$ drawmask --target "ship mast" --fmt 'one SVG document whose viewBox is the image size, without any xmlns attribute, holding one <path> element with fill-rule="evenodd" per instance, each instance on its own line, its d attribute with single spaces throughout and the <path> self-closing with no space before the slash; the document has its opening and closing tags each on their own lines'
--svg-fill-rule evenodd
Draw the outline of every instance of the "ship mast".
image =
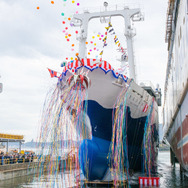
<svg viewBox="0 0 188 188">
<path fill-rule="evenodd" d="M 132 18 L 132 21 L 140 21 L 144 18 L 141 14 L 140 9 L 129 9 L 128 7 L 124 7 L 124 9 L 122 10 L 107 11 L 108 2 L 104 2 L 105 10 L 106 11 L 100 12 L 88 13 L 90 12 L 86 11 L 82 14 L 75 14 L 72 19 L 71 24 L 73 26 L 80 26 L 81 28 L 81 33 L 79 37 L 77 38 L 79 41 L 79 54 L 80 58 L 84 58 L 86 53 L 86 42 L 87 36 L 88 24 L 91 19 L 98 18 L 104 18 L 108 17 L 110 18 L 116 16 L 120 16 L 124 17 L 125 31 L 125 36 L 127 40 L 128 60 L 129 64 L 130 78 L 133 78 L 136 83 L 135 67 L 134 63 L 133 44 L 132 39 L 136 34 L 133 29 L 132 27 L 131 20 Z"/>
</svg>

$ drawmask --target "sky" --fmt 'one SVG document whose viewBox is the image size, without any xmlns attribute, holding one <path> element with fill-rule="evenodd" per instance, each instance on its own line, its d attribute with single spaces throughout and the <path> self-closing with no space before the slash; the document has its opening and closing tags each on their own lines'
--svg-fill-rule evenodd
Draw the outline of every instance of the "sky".
<svg viewBox="0 0 188 188">
<path fill-rule="evenodd" d="M 46 94 L 57 82 L 57 78 L 50 78 L 47 68 L 61 72 L 62 68 L 60 64 L 68 58 L 75 57 L 75 54 L 78 50 L 78 42 L 76 39 L 75 27 L 71 28 L 68 18 L 72 18 L 72 14 L 86 10 L 99 11 L 103 5 L 103 1 L 99 0 L 77 0 L 73 1 L 67 0 L 55 0 L 53 5 L 50 0 L 0 0 L 0 83 L 3 83 L 3 91 L 0 95 L 0 133 L 18 134 L 23 135 L 26 141 L 35 140 L 39 132 L 41 115 Z M 108 0 L 109 8 L 113 8 L 117 3 L 119 7 L 124 5 L 135 8 L 141 8 L 141 11 L 144 15 L 144 21 L 134 23 L 137 34 L 134 38 L 134 49 L 136 68 L 136 72 L 138 80 L 150 80 L 154 86 L 159 83 L 163 91 L 165 80 L 165 76 L 167 61 L 167 44 L 165 43 L 166 13 L 168 0 L 131 0 L 127 1 L 123 0 L 115 0 L 117 1 Z M 90 22 L 88 36 L 88 40 L 92 40 L 92 36 L 96 36 L 100 32 L 104 32 L 105 24 L 100 24 L 99 20 Z M 126 45 L 123 35 L 123 29 L 122 18 L 111 20 L 117 35 L 118 35 L 122 45 Z M 103 59 L 108 58 L 111 49 L 113 52 L 117 46 L 107 47 L 109 48 L 105 51 Z M 98 46 L 99 40 L 96 46 L 99 50 L 87 57 L 95 58 L 97 53 L 101 51 L 101 42 Z M 71 34 L 70 41 L 67 43 L 66 33 Z M 162 121 L 161 113 L 159 109 L 159 116 L 160 124 Z M 92 47 L 88 45 L 88 50 Z M 78 32 L 80 28 L 76 28 Z"/>
</svg>

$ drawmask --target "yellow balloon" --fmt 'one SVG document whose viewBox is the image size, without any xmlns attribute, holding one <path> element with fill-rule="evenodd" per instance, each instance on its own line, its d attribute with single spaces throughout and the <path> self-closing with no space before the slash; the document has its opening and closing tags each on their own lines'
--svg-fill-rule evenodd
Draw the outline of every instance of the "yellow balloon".
<svg viewBox="0 0 188 188">
<path fill-rule="evenodd" d="M 71 60 L 73 60 L 73 57 L 71 57 Z"/>
<path fill-rule="evenodd" d="M 93 44 L 96 46 L 96 43 Z"/>
</svg>

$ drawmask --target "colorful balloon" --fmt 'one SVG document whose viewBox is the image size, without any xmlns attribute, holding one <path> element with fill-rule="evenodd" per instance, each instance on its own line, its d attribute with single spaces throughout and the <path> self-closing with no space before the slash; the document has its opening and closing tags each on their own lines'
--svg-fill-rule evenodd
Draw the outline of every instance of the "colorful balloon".
<svg viewBox="0 0 188 188">
<path fill-rule="evenodd" d="M 64 16 L 64 13 L 61 13 L 62 16 Z"/>
<path fill-rule="evenodd" d="M 36 8 L 39 10 L 39 7 Z"/>
<path fill-rule="evenodd" d="M 54 1 L 51 1 L 51 4 L 54 4 Z"/>
<path fill-rule="evenodd" d="M 61 64 L 61 68 L 62 67 L 66 66 L 66 62 L 62 62 Z"/>
</svg>

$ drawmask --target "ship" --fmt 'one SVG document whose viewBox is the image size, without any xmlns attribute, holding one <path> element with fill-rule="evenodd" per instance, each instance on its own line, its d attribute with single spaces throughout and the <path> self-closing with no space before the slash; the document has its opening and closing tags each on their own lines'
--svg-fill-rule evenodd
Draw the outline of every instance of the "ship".
<svg viewBox="0 0 188 188">
<path fill-rule="evenodd" d="M 120 10 L 107 10 L 107 4 L 105 1 L 105 10 L 100 12 L 92 12 L 86 11 L 81 14 L 75 14 L 71 21 L 71 26 L 80 27 L 81 34 L 78 36 L 79 44 L 79 52 L 76 59 L 62 65 L 63 69 L 61 75 L 58 80 L 58 86 L 62 90 L 60 95 L 63 103 L 69 103 L 66 109 L 72 119 L 73 124 L 76 120 L 75 124 L 76 130 L 79 131 L 79 126 L 82 126 L 81 131 L 84 135 L 79 150 L 79 154 L 78 158 L 80 167 L 85 178 L 90 181 L 97 180 L 103 181 L 109 169 L 122 169 L 117 173 L 124 173 L 128 176 L 129 172 L 146 172 L 149 176 L 157 171 L 157 161 L 159 141 L 158 136 L 158 105 L 160 105 L 161 94 L 160 89 L 155 89 L 151 84 L 143 83 L 137 83 L 135 72 L 135 68 L 133 50 L 133 42 L 132 40 L 135 35 L 132 22 L 142 20 L 142 15 L 139 9 L 129 9 L 129 7 L 125 7 Z M 115 16 L 121 16 L 124 18 L 125 32 L 125 37 L 127 44 L 127 54 L 124 53 L 123 48 L 118 49 L 122 51 L 121 62 L 122 68 L 127 62 L 129 66 L 129 76 L 126 75 L 117 68 L 113 68 L 111 64 L 103 59 L 96 59 L 88 58 L 86 52 L 86 47 L 88 23 L 91 19 L 98 18 L 102 22 L 107 22 L 107 33 L 113 31 L 112 24 L 109 20 Z M 69 87 L 73 88 L 71 94 L 67 94 L 66 91 L 70 91 Z M 72 97 L 75 90 L 77 92 L 76 97 Z M 87 98 L 83 96 L 87 90 Z M 105 35 L 103 41 L 105 45 Z M 82 110 L 77 106 L 81 106 Z M 82 101 L 79 104 L 78 100 Z"/>
<path fill-rule="evenodd" d="M 171 163 L 179 162 L 182 169 L 188 171 L 188 62 L 188 14 L 188 1 L 184 0 L 175 0 L 168 2 L 167 18 L 166 27 L 166 36 L 165 40 L 167 44 L 168 53 L 168 57 L 166 73 L 166 77 L 164 91 L 163 117 L 163 123 L 164 137 L 163 141 L 170 144 L 171 150 L 170 149 L 171 157 Z"/>
</svg>

